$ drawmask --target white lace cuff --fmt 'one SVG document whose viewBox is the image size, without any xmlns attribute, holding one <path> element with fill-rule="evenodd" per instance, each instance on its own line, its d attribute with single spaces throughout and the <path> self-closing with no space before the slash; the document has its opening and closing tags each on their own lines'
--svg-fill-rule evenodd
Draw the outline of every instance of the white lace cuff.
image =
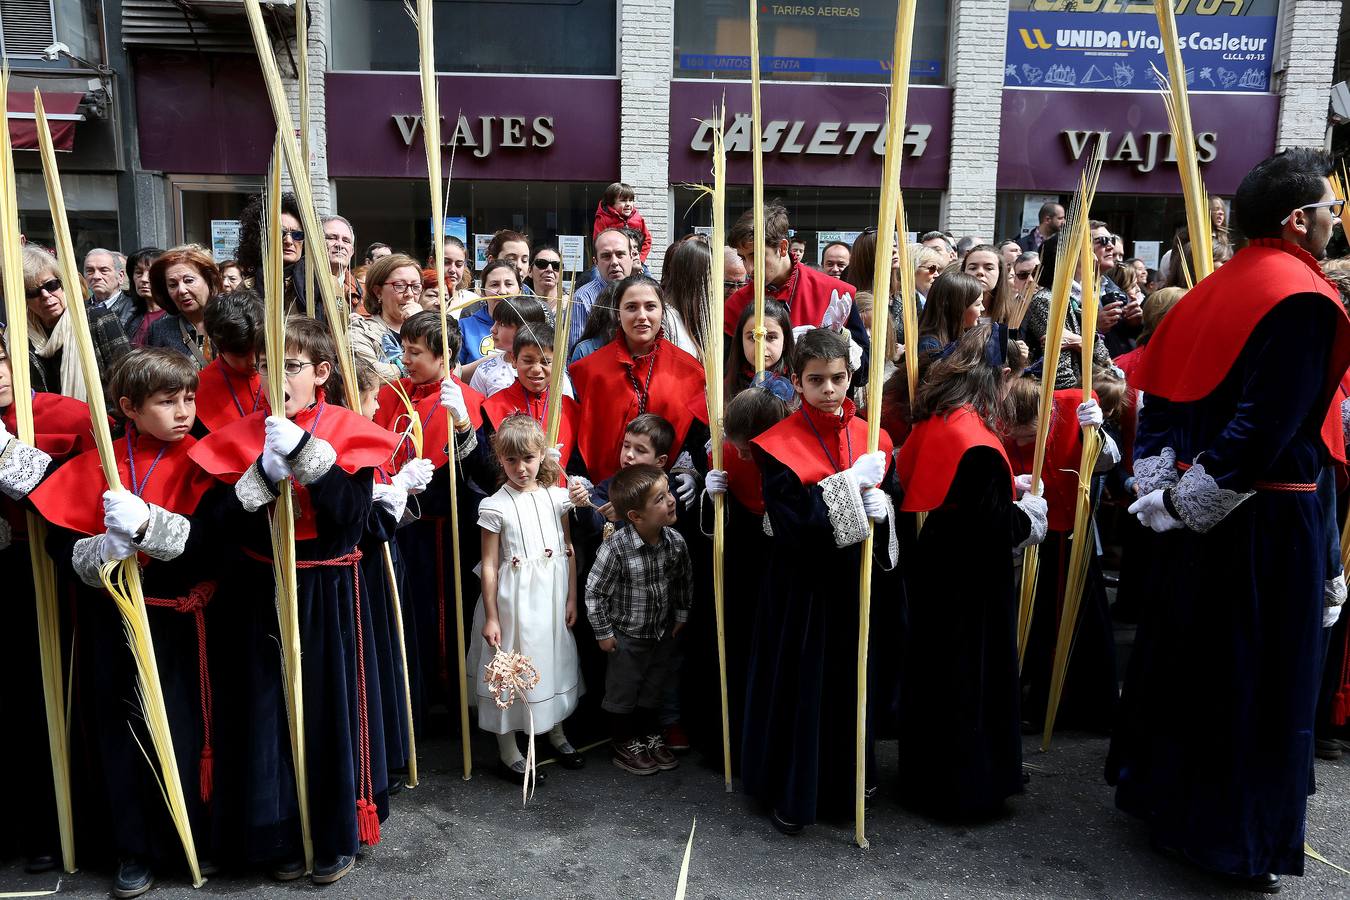
<svg viewBox="0 0 1350 900">
<path fill-rule="evenodd" d="M 1133 468 L 1137 495 L 1141 497 L 1157 489 L 1168 487 L 1177 483 L 1179 476 L 1176 467 L 1176 454 L 1172 447 L 1164 447 L 1157 456 L 1139 458 L 1134 461 Z"/>
<path fill-rule="evenodd" d="M 390 484 L 377 483 L 373 485 L 373 499 L 391 512 L 396 521 L 401 521 L 407 506 L 408 498 L 407 491 L 397 486 Z"/>
<path fill-rule="evenodd" d="M 1350 398 L 1341 403 L 1341 415 L 1343 431 L 1346 440 L 1347 446 L 1350 446 Z"/>
<path fill-rule="evenodd" d="M 1324 608 L 1341 607 L 1347 600 L 1347 585 L 1343 574 L 1324 581 Z"/>
<path fill-rule="evenodd" d="M 47 453 L 11 437 L 0 455 L 0 493 L 14 500 L 23 500 L 40 483 L 52 459 Z"/>
<path fill-rule="evenodd" d="M 163 561 L 175 559 L 183 553 L 190 532 L 191 524 L 187 517 L 173 513 L 153 504 L 149 504 L 150 515 L 143 539 L 132 543 L 136 549 L 155 559 Z"/>
<path fill-rule="evenodd" d="M 693 474 L 696 472 L 691 455 L 686 451 L 681 451 L 672 467 L 671 465 L 670 474 L 677 474 L 686 473 Z"/>
<path fill-rule="evenodd" d="M 290 461 L 292 470 L 298 482 L 302 485 L 311 484 L 326 473 L 336 463 L 337 455 L 332 445 L 325 440 L 311 436 Z"/>
<path fill-rule="evenodd" d="M 72 554 L 72 565 L 75 572 L 83 583 L 93 588 L 103 588 L 103 583 L 100 571 L 103 562 L 101 552 L 101 548 L 104 535 L 98 535 L 80 539 L 75 542 Z"/>
<path fill-rule="evenodd" d="M 834 532 L 835 545 L 840 548 L 859 543 L 864 540 L 868 532 L 868 521 L 857 481 L 846 471 L 827 477 L 819 482 L 827 509 L 827 515 Z"/>
<path fill-rule="evenodd" d="M 884 498 L 888 509 L 888 514 L 884 522 L 877 525 L 886 527 L 887 533 L 886 551 L 889 563 L 883 566 L 885 571 L 891 571 L 898 565 L 899 555 L 899 543 L 896 522 L 896 513 L 892 497 L 887 493 Z"/>
<path fill-rule="evenodd" d="M 454 457 L 456 461 L 461 462 L 471 454 L 476 449 L 478 444 L 477 431 L 471 428 L 466 433 L 468 436 L 461 441 L 458 437 L 458 432 L 456 433 L 455 442 L 455 450 Z"/>
<path fill-rule="evenodd" d="M 762 518 L 762 530 L 765 535 L 769 537 L 773 537 L 774 533 L 770 519 L 767 513 L 765 513 Z"/>
<path fill-rule="evenodd" d="M 5 550 L 11 546 L 13 539 L 12 529 L 8 521 L 4 518 L 0 518 L 0 550 Z"/>
<path fill-rule="evenodd" d="M 1045 539 L 1048 528 L 1048 507 L 1044 500 L 1035 495 L 1029 494 L 1016 501 L 1015 505 L 1026 515 L 1030 522 L 1030 532 L 1027 538 L 1017 546 L 1016 550 L 1022 550 L 1030 546 L 1041 544 Z"/>
<path fill-rule="evenodd" d="M 235 493 L 245 511 L 254 512 L 276 500 L 279 495 L 262 471 L 261 466 L 254 463 L 235 484 Z"/>
<path fill-rule="evenodd" d="M 1244 501 L 1253 495 L 1255 491 L 1237 492 L 1222 488 L 1206 471 L 1198 459 L 1169 491 L 1171 504 L 1181 522 L 1192 531 L 1205 534 L 1220 522 Z"/>
</svg>

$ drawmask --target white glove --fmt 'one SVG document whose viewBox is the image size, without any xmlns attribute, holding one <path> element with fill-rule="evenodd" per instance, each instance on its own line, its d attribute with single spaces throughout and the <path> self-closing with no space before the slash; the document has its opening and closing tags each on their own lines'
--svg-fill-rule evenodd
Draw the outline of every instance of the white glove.
<svg viewBox="0 0 1350 900">
<path fill-rule="evenodd" d="M 546 458 L 561 466 L 562 464 L 562 459 L 561 446 L 547 447 L 545 453 Z"/>
<path fill-rule="evenodd" d="M 1128 512 L 1135 515 L 1139 522 L 1154 531 L 1160 533 L 1181 528 L 1184 525 L 1167 511 L 1163 497 L 1165 489 L 1157 489 L 1143 496 L 1129 507 Z"/>
<path fill-rule="evenodd" d="M 1032 482 L 1032 474 L 1021 474 L 1014 477 L 1017 494 L 1019 498 L 1031 492 Z"/>
<path fill-rule="evenodd" d="M 1077 417 L 1080 428 L 1086 428 L 1092 426 L 1102 426 L 1104 419 L 1102 411 L 1096 400 L 1090 400 L 1079 405 L 1077 409 Z"/>
<path fill-rule="evenodd" d="M 1324 608 L 1322 624 L 1322 628 L 1331 628 L 1337 623 L 1343 606 L 1333 606 Z"/>
<path fill-rule="evenodd" d="M 107 530 L 117 530 L 126 535 L 138 535 L 149 522 L 150 514 L 149 506 L 139 497 L 129 491 L 123 490 L 115 492 L 109 490 L 103 493 L 104 525 Z"/>
<path fill-rule="evenodd" d="M 468 418 L 468 412 L 462 389 L 453 378 L 447 377 L 442 382 L 440 393 L 440 406 L 451 411 L 456 423 L 465 422 Z"/>
<path fill-rule="evenodd" d="M 697 496 L 697 478 L 692 474 L 683 472 L 675 475 L 676 493 L 680 501 L 688 508 L 692 507 Z"/>
<path fill-rule="evenodd" d="M 834 289 L 820 327 L 837 331 L 841 329 L 846 325 L 853 306 L 853 296 L 847 292 L 841 295 L 838 291 Z"/>
<path fill-rule="evenodd" d="M 410 460 L 391 480 L 393 484 L 401 488 L 409 494 L 418 494 L 425 490 L 434 474 L 435 466 L 430 460 L 418 458 Z"/>
<path fill-rule="evenodd" d="M 590 490 L 591 485 L 583 478 L 579 476 L 570 476 L 568 480 L 569 499 L 575 507 L 591 507 Z"/>
<path fill-rule="evenodd" d="M 794 327 L 792 330 L 794 342 L 800 340 L 803 335 L 815 329 L 808 325 L 800 325 Z"/>
<path fill-rule="evenodd" d="M 111 529 L 100 537 L 98 547 L 99 557 L 102 563 L 125 560 L 133 556 L 135 552 L 130 536 L 119 530 Z"/>
<path fill-rule="evenodd" d="M 306 433 L 303 428 L 283 416 L 269 415 L 265 421 L 265 447 L 283 457 L 287 457 L 296 450 L 304 438 Z"/>
<path fill-rule="evenodd" d="M 290 477 L 291 469 L 285 457 L 268 447 L 264 447 L 260 462 L 264 474 L 270 483 L 274 485 Z"/>
<path fill-rule="evenodd" d="M 867 516 L 875 523 L 881 523 L 887 519 L 889 512 L 885 492 L 877 488 L 867 487 L 862 490 L 862 503 Z"/>
<path fill-rule="evenodd" d="M 707 474 L 705 481 L 705 487 L 708 493 L 715 496 L 725 493 L 728 489 L 728 477 L 726 471 L 722 470 L 711 469 Z"/>
<path fill-rule="evenodd" d="M 848 471 L 861 488 L 874 487 L 885 477 L 887 458 L 885 451 L 876 451 L 864 454 L 857 459 Z"/>
</svg>

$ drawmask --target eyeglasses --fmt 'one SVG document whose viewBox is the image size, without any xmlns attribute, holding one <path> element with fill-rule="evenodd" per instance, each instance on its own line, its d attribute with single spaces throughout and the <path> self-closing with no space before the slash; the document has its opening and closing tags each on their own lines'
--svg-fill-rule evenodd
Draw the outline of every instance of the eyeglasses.
<svg viewBox="0 0 1350 900">
<path fill-rule="evenodd" d="M 282 229 L 281 234 L 283 240 L 288 237 L 295 243 L 301 243 L 304 241 L 305 235 L 302 230 L 292 230 Z"/>
<path fill-rule="evenodd" d="M 312 362 L 304 362 L 289 359 L 284 362 L 283 371 L 288 376 L 294 376 L 298 375 L 307 367 L 315 366 L 316 364 Z M 268 367 L 266 361 L 260 361 L 257 365 L 257 370 L 261 375 L 266 376 L 268 372 Z"/>
<path fill-rule="evenodd" d="M 1331 214 L 1333 218 L 1340 218 L 1346 201 L 1342 199 L 1335 199 L 1306 205 L 1297 208 L 1287 216 L 1279 222 L 1282 226 L 1287 224 L 1293 218 L 1294 212 L 1301 210 L 1313 210 L 1321 208 L 1327 208 Z"/>
<path fill-rule="evenodd" d="M 1033 272 L 1016 272 L 1014 275 L 1015 279 L 1021 281 L 1030 280 L 1034 274 Z"/>
<path fill-rule="evenodd" d="M 421 293 L 423 289 L 422 283 L 418 282 L 391 281 L 382 285 L 391 289 L 396 293 L 400 294 L 407 293 Z"/>
<path fill-rule="evenodd" d="M 1114 236 L 1108 235 L 1104 235 L 1093 238 L 1094 245 L 1103 247 L 1110 246 L 1114 246 L 1116 240 Z"/>
<path fill-rule="evenodd" d="M 750 282 L 747 281 L 724 280 L 724 291 L 729 293 L 738 290 Z"/>
<path fill-rule="evenodd" d="M 562 264 L 560 260 L 536 259 L 533 264 L 536 268 L 545 269 L 551 269 L 555 271 L 561 271 Z"/>
<path fill-rule="evenodd" d="M 916 271 L 924 271 L 931 275 L 935 275 L 941 268 L 935 264 L 929 264 L 929 265 L 917 267 Z"/>
<path fill-rule="evenodd" d="M 32 289 L 26 290 L 26 297 L 29 299 L 37 299 L 43 292 L 54 294 L 62 289 L 62 284 L 59 279 L 53 278 L 39 284 Z"/>
</svg>

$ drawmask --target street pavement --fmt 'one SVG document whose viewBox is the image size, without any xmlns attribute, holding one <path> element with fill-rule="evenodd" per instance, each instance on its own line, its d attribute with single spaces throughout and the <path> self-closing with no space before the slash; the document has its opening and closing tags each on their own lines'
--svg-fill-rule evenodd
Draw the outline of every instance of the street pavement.
<svg viewBox="0 0 1350 900">
<path fill-rule="evenodd" d="M 1031 783 L 1000 820 L 973 828 L 938 824 L 900 809 L 885 793 L 896 769 L 894 743 L 879 745 L 883 790 L 871 801 L 867 819 L 868 851 L 854 847 L 851 821 L 817 825 L 798 837 L 779 836 L 742 793 L 724 793 L 720 772 L 692 754 L 674 771 L 640 779 L 611 766 L 605 747 L 589 751 L 585 770 L 573 773 L 548 764 L 540 769 L 548 776 L 524 810 L 519 789 L 491 774 L 494 745 L 480 733 L 474 747 L 480 769 L 469 783 L 460 779 L 458 741 L 440 737 L 420 748 L 422 784 L 396 796 L 379 845 L 369 850 L 352 874 L 321 892 L 325 900 L 361 898 L 673 898 L 686 840 L 696 819 L 687 897 L 692 898 L 991 898 L 1252 897 L 1207 875 L 1153 853 L 1141 824 L 1113 809 L 1111 789 L 1100 779 L 1106 740 L 1065 733 L 1042 755 L 1029 737 L 1025 749 Z M 1350 756 L 1338 762 L 1317 762 L 1318 793 L 1310 800 L 1308 841 L 1327 858 L 1350 869 Z M 305 880 L 282 886 L 259 874 L 219 875 L 195 892 L 181 875 L 162 873 L 151 898 L 170 900 L 216 896 L 271 898 L 319 892 Z M 1350 897 L 1350 876 L 1308 859 L 1305 878 L 1286 877 L 1283 898 Z M 83 872 L 61 880 L 62 896 L 107 897 L 109 872 Z M 54 888 L 57 876 L 24 876 L 14 860 L 0 867 L 0 892 Z"/>
</svg>

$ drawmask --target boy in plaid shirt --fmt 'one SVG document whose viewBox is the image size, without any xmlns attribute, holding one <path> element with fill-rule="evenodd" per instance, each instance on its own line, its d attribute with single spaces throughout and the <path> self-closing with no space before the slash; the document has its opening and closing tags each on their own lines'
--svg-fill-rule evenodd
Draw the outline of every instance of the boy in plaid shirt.
<svg viewBox="0 0 1350 900">
<path fill-rule="evenodd" d="M 638 776 L 676 768 L 679 764 L 662 739 L 657 716 L 667 684 L 674 675 L 672 660 L 676 635 L 684 628 L 692 601 L 692 566 L 684 538 L 675 530 L 676 502 L 665 473 L 655 466 L 637 465 L 620 470 L 611 481 L 609 495 L 614 509 L 627 524 L 601 545 L 586 584 L 586 611 L 601 650 L 609 654 L 603 709 L 612 715 L 613 764 Z"/>
</svg>

